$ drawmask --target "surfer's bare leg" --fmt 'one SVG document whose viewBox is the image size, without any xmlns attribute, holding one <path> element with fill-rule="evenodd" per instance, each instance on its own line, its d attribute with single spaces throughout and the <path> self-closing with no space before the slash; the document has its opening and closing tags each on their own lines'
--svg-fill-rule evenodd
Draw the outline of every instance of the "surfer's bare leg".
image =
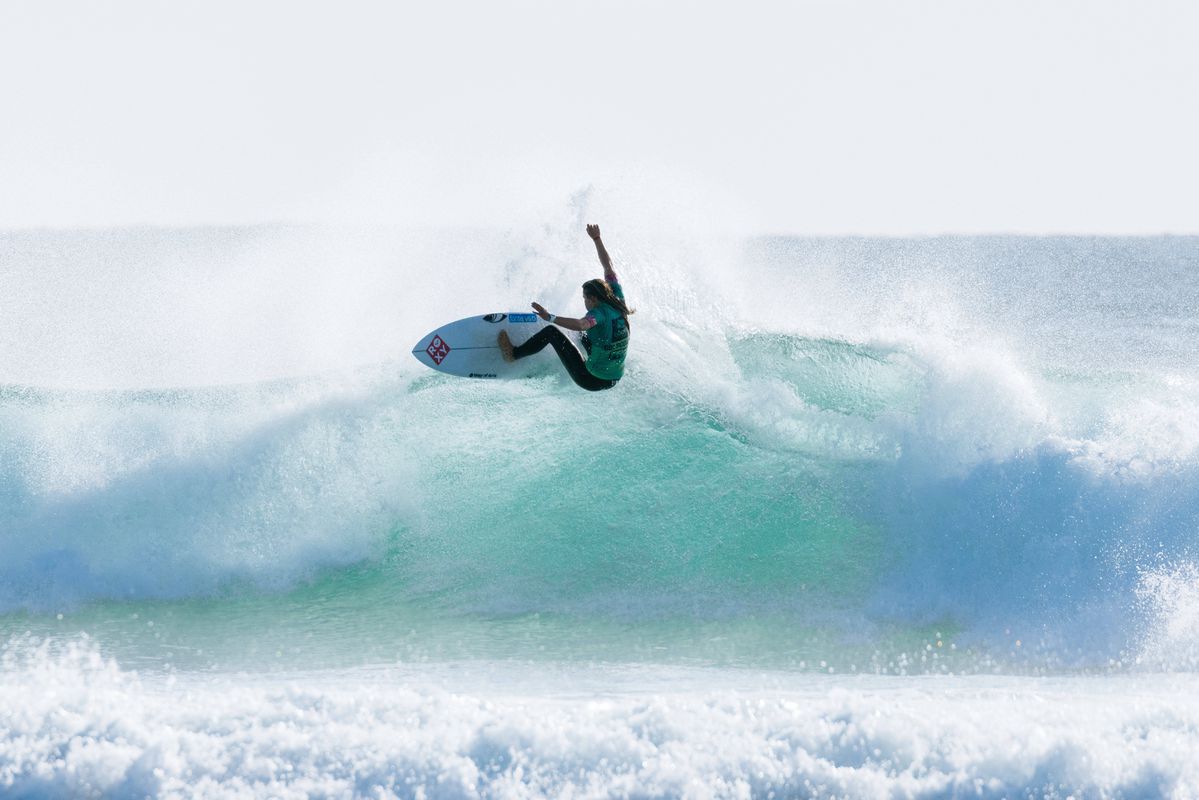
<svg viewBox="0 0 1199 800">
<path fill-rule="evenodd" d="M 497 342 L 503 358 L 505 362 L 514 362 L 516 358 L 513 352 L 513 346 L 510 340 L 507 330 L 501 330 L 497 337 Z"/>
</svg>

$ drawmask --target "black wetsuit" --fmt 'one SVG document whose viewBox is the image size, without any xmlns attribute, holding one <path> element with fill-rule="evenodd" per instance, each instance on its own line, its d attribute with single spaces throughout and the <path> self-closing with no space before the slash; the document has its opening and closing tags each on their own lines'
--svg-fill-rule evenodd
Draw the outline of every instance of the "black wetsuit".
<svg viewBox="0 0 1199 800">
<path fill-rule="evenodd" d="M 557 326 L 548 325 L 522 344 L 513 348 L 513 354 L 517 360 L 540 351 L 548 344 L 553 346 L 563 365 L 578 386 L 589 391 L 598 391 L 608 389 L 616 385 L 617 381 L 598 378 L 589 371 L 581 354 Z"/>
</svg>

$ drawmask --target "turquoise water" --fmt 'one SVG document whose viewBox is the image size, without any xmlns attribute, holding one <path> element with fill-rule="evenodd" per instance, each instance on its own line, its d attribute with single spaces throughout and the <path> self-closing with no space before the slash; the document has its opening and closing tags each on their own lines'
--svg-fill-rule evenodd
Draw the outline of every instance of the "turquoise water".
<svg viewBox="0 0 1199 800">
<path fill-rule="evenodd" d="M 534 297 L 565 314 L 593 259 L 572 236 L 267 228 L 10 233 L 0 236 L 0 285 L 11 309 L 0 321 L 0 636 L 9 715 L 0 747 L 0 787 L 18 796 L 188 794 L 202 772 L 213 795 L 535 796 L 539 794 L 649 795 L 932 796 L 1019 796 L 1185 796 L 1194 788 L 1199 709 L 1168 702 L 1199 665 L 1199 592 L 1195 547 L 1199 518 L 1199 365 L 1195 360 L 1198 241 L 1189 238 L 761 239 L 696 250 L 632 236 L 614 255 L 636 312 L 628 374 L 615 391 L 585 396 L 558 373 L 514 383 L 469 382 L 432 373 L 401 353 L 442 318 L 519 307 Z M 923 702 L 955 715 L 969 750 L 891 710 Z M 323 736 L 341 725 L 368 737 L 339 762 Z M 1158 743 L 1103 771 L 1092 766 L 1143 734 Z M 303 733 L 291 749 L 267 729 L 275 718 Z M 1044 748 L 1020 749 L 1021 725 L 1046 730 Z M 744 738 L 725 761 L 701 757 L 726 737 Z M 1110 699 L 1109 716 L 1087 718 L 1096 692 Z M 855 749 L 850 734 L 890 744 Z M 269 755 L 255 768 L 245 742 Z"/>
</svg>

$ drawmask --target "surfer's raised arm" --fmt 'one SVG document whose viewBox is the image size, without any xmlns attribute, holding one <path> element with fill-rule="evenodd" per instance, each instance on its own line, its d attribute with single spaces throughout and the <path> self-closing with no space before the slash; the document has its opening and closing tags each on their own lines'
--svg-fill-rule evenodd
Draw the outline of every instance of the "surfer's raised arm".
<svg viewBox="0 0 1199 800">
<path fill-rule="evenodd" d="M 532 306 L 540 318 L 552 324 L 541 328 L 523 343 L 513 344 L 506 329 L 497 332 L 497 345 L 504 360 L 510 363 L 537 353 L 547 345 L 552 346 L 575 383 L 590 392 L 612 388 L 622 378 L 629 337 L 628 316 L 633 311 L 625 304 L 623 291 L 612 268 L 610 257 L 603 244 L 598 225 L 588 224 L 585 229 L 594 242 L 606 277 L 587 280 L 582 286 L 583 301 L 587 312 L 581 319 L 551 315 L 540 303 L 533 302 Z M 587 352 L 586 359 L 558 327 L 585 333 L 581 341 Z"/>
<path fill-rule="evenodd" d="M 586 229 L 587 233 L 594 241 L 599 259 L 603 267 L 605 280 L 611 283 L 619 282 L 617 278 L 612 266 L 611 259 L 602 241 L 600 229 L 597 224 L 587 224 Z"/>
</svg>

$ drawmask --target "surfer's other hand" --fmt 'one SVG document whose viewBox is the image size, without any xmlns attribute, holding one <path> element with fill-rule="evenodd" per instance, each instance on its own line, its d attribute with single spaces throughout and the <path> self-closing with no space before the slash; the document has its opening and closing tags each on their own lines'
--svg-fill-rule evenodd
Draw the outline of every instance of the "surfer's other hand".
<svg viewBox="0 0 1199 800">
<path fill-rule="evenodd" d="M 599 241 L 601 237 L 600 229 L 597 224 L 586 224 L 586 230 L 589 236 L 595 241 Z"/>
<path fill-rule="evenodd" d="M 546 309 L 537 302 L 532 302 L 532 307 L 536 312 L 542 319 L 547 319 L 549 315 Z"/>
</svg>

